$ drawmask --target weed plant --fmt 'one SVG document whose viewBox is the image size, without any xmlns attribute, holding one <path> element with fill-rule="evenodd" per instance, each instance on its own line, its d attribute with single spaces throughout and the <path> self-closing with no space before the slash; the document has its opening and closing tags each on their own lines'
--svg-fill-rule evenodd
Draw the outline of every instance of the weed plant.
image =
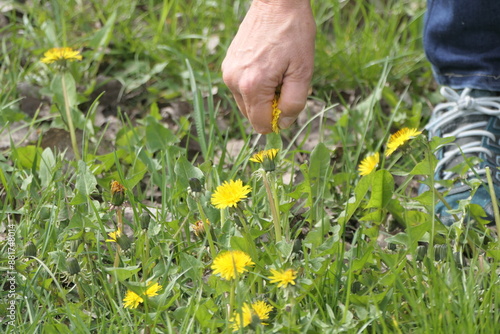
<svg viewBox="0 0 500 334">
<path fill-rule="evenodd" d="M 456 222 L 448 228 L 434 215 L 434 206 L 443 197 L 431 189 L 416 195 L 419 184 L 434 190 L 435 150 L 452 139 L 427 138 L 421 131 L 435 98 L 429 66 L 424 60 L 420 36 L 424 10 L 424 1 L 313 1 L 318 28 L 315 78 L 306 120 L 290 129 L 264 136 L 255 135 L 239 114 L 228 91 L 221 82 L 220 65 L 226 48 L 249 4 L 245 1 L 33 1 L 6 3 L 1 16 L 2 61 L 0 67 L 0 137 L 7 143 L 0 156 L 0 245 L 1 283 L 0 324 L 2 332 L 23 333 L 488 333 L 498 332 L 498 262 L 500 255 L 497 237 L 482 219 L 482 208 L 464 201 L 455 212 Z M 66 63 L 62 72 L 41 61 L 44 53 L 59 46 L 77 49 L 83 59 Z M 97 123 L 109 92 L 101 87 L 114 80 L 120 84 L 115 103 L 107 105 L 120 126 Z M 53 128 L 71 132 L 63 149 L 41 144 Z M 173 101 L 187 101 L 193 111 L 168 120 L 164 113 Z M 38 98 L 39 106 L 29 115 L 22 105 L 29 98 Z M 237 152 L 229 149 L 232 139 L 242 144 Z M 28 84 L 31 96 L 20 88 Z M 480 181 L 471 180 L 471 186 L 476 189 Z M 456 171 L 465 172 L 466 163 Z"/>
</svg>

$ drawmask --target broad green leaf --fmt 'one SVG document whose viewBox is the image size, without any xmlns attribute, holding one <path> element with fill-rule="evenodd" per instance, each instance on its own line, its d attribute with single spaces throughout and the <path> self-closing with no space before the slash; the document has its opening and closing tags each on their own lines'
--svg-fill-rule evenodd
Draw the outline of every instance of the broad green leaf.
<svg viewBox="0 0 500 334">
<path fill-rule="evenodd" d="M 431 191 L 426 191 L 415 197 L 413 198 L 420 203 L 425 206 L 429 206 L 434 204 L 434 203 L 438 201 L 438 199 L 436 195 Z"/>
<path fill-rule="evenodd" d="M 282 139 L 281 135 L 273 132 L 272 132 L 266 135 L 266 145 L 265 149 L 279 149 L 281 152 L 283 145 Z"/>
<path fill-rule="evenodd" d="M 293 246 L 294 246 L 293 242 L 288 242 L 284 240 L 279 241 L 281 242 L 276 243 L 276 247 L 279 252 L 280 252 L 282 257 L 286 259 L 290 256 L 293 250 Z"/>
<path fill-rule="evenodd" d="M 381 209 L 386 207 L 393 194 L 394 188 L 394 180 L 392 175 L 386 170 L 380 170 L 375 172 L 372 180 L 372 186 L 371 197 L 368 204 L 367 203 L 367 208 L 377 208 Z"/>
<path fill-rule="evenodd" d="M 352 262 L 351 269 L 356 272 L 363 269 L 364 268 L 366 263 L 372 259 L 374 250 L 373 246 L 371 246 L 367 248 L 369 249 L 364 250 L 364 255 L 360 258 L 354 259 Z"/>
<path fill-rule="evenodd" d="M 416 164 L 415 166 L 410 173 L 410 175 L 419 175 L 432 176 L 435 172 L 435 168 L 437 164 L 437 160 L 435 156 L 433 155 L 428 155 L 424 160 Z"/>
<path fill-rule="evenodd" d="M 451 136 L 452 137 L 447 137 L 443 138 L 439 137 L 435 136 L 437 137 L 432 137 L 432 138 L 429 143 L 431 151 L 432 152 L 434 152 L 442 146 L 452 142 L 455 141 L 455 137 Z"/>
<path fill-rule="evenodd" d="M 65 252 L 61 250 L 58 250 L 54 251 L 48 252 L 51 262 L 49 263 L 54 264 L 61 270 L 66 270 L 66 252 Z"/>
<path fill-rule="evenodd" d="M 146 145 L 149 151 L 154 152 L 158 150 L 165 150 L 171 145 L 179 141 L 179 140 L 175 134 L 160 123 L 152 116 L 148 115 L 146 118 Z"/>
<path fill-rule="evenodd" d="M 125 281 L 134 275 L 138 273 L 141 269 L 142 268 L 138 265 L 136 266 L 122 267 L 118 267 L 114 268 L 114 267 L 110 268 L 106 268 L 104 269 L 112 275 L 117 277 L 118 281 L 122 282 Z"/>
<path fill-rule="evenodd" d="M 375 210 L 366 214 L 358 220 L 363 221 L 368 221 L 381 222 L 383 213 L 381 209 L 379 208 Z"/>
<path fill-rule="evenodd" d="M 78 163 L 78 171 L 77 175 L 76 188 L 77 192 L 70 204 L 75 205 L 86 203 L 89 195 L 91 195 L 96 189 L 97 181 L 94 175 L 90 171 L 87 166 L 85 162 L 80 160 Z"/>
<path fill-rule="evenodd" d="M 33 164 L 37 159 L 37 155 L 42 154 L 42 149 L 33 145 L 28 145 L 28 146 L 16 148 L 13 152 L 13 155 L 17 164 L 22 168 L 30 169 L 33 168 Z"/>
<path fill-rule="evenodd" d="M 180 263 L 179 263 L 182 270 L 186 270 L 184 275 L 194 281 L 196 281 L 200 279 L 202 271 L 204 264 L 200 260 L 193 256 L 185 253 L 180 253 L 179 255 Z"/>
<path fill-rule="evenodd" d="M 363 199 L 371 185 L 371 181 L 375 173 L 372 173 L 363 177 L 362 177 L 356 186 L 354 192 L 354 196 L 349 199 L 345 204 L 345 208 L 340 214 L 338 220 L 339 224 L 344 225 L 350 219 L 361 203 Z"/>
<path fill-rule="evenodd" d="M 388 243 L 392 243 L 407 246 L 409 246 L 409 239 L 407 234 L 405 233 L 399 233 L 391 237 L 386 238 L 386 240 L 384 240 Z"/>
<path fill-rule="evenodd" d="M 189 162 L 185 156 L 180 156 L 175 164 L 174 171 L 180 186 L 187 190 L 189 183 L 189 178 L 196 178 L 201 180 L 205 177 L 202 172 L 199 168 L 195 167 Z"/>
<path fill-rule="evenodd" d="M 41 157 L 39 175 L 41 181 L 42 187 L 47 187 L 50 183 L 52 181 L 53 177 L 55 171 L 54 170 L 56 163 L 54 155 L 50 148 L 47 148 L 42 152 Z"/>
<path fill-rule="evenodd" d="M 306 202 L 304 206 L 307 207 L 311 207 L 313 202 L 312 200 L 312 196 L 311 187 L 309 180 L 309 172 L 306 164 L 301 164 L 300 169 L 304 176 L 304 180 L 299 184 L 293 192 L 288 194 L 291 198 L 295 199 L 299 199 L 304 195 L 302 194 L 307 194 L 307 198 Z"/>
<path fill-rule="evenodd" d="M 309 177 L 313 198 L 315 198 L 320 195 L 318 190 L 323 186 L 326 179 L 326 175 L 330 168 L 330 151 L 323 143 L 319 143 L 314 149 L 311 154 L 311 159 L 309 169 Z"/>
</svg>

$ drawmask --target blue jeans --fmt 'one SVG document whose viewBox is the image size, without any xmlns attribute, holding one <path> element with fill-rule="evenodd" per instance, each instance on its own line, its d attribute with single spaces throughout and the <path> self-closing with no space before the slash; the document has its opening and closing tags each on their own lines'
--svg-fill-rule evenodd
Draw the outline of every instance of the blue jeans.
<svg viewBox="0 0 500 334">
<path fill-rule="evenodd" d="M 456 89 L 471 88 L 494 91 L 500 91 L 500 0 L 428 0 L 424 31 L 424 48 L 428 59 L 431 63 L 435 77 L 438 83 Z"/>
</svg>

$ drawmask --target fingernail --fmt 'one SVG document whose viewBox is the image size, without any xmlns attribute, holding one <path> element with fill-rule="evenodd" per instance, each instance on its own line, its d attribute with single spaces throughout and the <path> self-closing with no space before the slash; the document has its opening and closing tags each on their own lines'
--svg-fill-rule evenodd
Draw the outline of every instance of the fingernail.
<svg viewBox="0 0 500 334">
<path fill-rule="evenodd" d="M 292 124 L 295 120 L 295 118 L 291 117 L 283 117 L 279 119 L 279 126 L 281 129 L 285 129 L 291 126 Z"/>
</svg>

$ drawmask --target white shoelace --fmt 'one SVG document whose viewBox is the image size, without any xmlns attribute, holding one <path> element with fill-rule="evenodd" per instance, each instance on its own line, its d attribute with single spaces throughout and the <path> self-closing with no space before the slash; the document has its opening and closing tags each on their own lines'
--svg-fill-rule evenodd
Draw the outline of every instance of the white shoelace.
<svg viewBox="0 0 500 334">
<path fill-rule="evenodd" d="M 500 96 L 486 97 L 470 97 L 471 89 L 465 89 L 459 94 L 454 90 L 448 87 L 441 87 L 441 93 L 449 102 L 439 104 L 433 111 L 433 116 L 426 127 L 432 137 L 442 127 L 461 117 L 479 115 L 486 115 L 500 118 Z M 453 136 L 457 139 L 468 137 L 486 137 L 496 142 L 495 135 L 485 129 L 487 121 L 478 121 L 458 128 L 454 131 L 449 133 L 442 133 L 441 138 Z M 447 151 L 437 165 L 436 170 L 439 170 L 451 160 L 460 155 L 470 153 L 476 154 L 483 153 L 490 157 L 494 155 L 489 149 L 481 146 L 481 141 L 475 140 L 455 149 Z M 453 177 L 454 173 L 450 172 L 443 172 L 443 179 L 449 179 Z M 484 170 L 475 170 L 479 175 L 484 174 Z"/>
</svg>

